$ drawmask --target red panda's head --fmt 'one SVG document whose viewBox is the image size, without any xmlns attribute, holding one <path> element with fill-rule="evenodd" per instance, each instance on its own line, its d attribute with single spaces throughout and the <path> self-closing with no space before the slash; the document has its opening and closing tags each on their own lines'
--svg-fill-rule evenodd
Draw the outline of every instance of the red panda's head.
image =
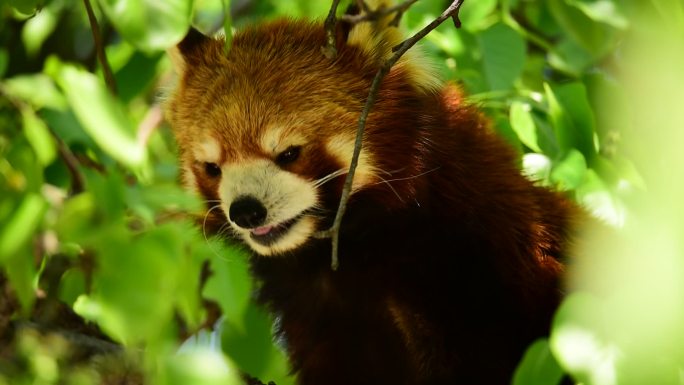
<svg viewBox="0 0 684 385">
<path fill-rule="evenodd" d="M 224 53 L 224 40 L 206 37 L 192 30 L 171 55 L 180 79 L 166 104 L 167 114 L 178 142 L 184 181 L 187 187 L 203 195 L 208 204 L 209 215 L 229 224 L 235 235 L 257 253 L 263 255 L 278 255 L 294 250 L 306 243 L 316 231 L 325 229 L 336 211 L 343 180 L 351 162 L 358 119 L 368 94 L 370 84 L 381 62 L 391 54 L 391 48 L 400 41 L 395 28 L 364 22 L 352 27 L 340 25 L 338 29 L 337 58 L 329 59 L 320 52 L 326 38 L 322 23 L 282 20 L 250 28 L 236 34 L 228 53 Z M 411 111 L 420 108 L 420 95 L 430 94 L 436 87 L 434 79 L 414 54 L 402 59 L 386 78 L 375 106 L 369 118 L 352 194 L 383 184 L 383 180 L 402 177 L 417 167 L 409 155 L 418 144 L 413 127 L 422 116 Z M 411 195 L 388 185 L 387 192 L 392 195 Z"/>
</svg>

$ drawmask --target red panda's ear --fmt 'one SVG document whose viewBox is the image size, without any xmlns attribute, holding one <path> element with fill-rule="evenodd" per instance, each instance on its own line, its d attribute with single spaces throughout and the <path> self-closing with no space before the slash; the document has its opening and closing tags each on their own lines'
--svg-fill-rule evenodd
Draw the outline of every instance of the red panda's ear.
<svg viewBox="0 0 684 385">
<path fill-rule="evenodd" d="M 185 37 L 174 47 L 168 49 L 167 53 L 169 54 L 175 70 L 179 74 L 183 74 L 188 66 L 196 65 L 206 61 L 210 56 L 214 54 L 214 50 L 212 46 L 216 45 L 213 39 L 202 34 L 202 33 L 191 27 Z"/>
</svg>

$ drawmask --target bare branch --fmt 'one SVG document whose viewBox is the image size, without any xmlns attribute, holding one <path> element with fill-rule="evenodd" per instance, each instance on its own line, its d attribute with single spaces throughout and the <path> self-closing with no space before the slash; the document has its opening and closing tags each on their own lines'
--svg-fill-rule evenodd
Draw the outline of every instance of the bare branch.
<svg viewBox="0 0 684 385">
<path fill-rule="evenodd" d="M 57 145 L 58 152 L 65 164 L 71 177 L 71 189 L 70 194 L 77 195 L 85 190 L 85 179 L 79 168 L 80 162 L 60 137 L 51 129 L 50 131 Z"/>
<path fill-rule="evenodd" d="M 85 6 L 92 32 L 97 56 L 103 71 L 105 82 L 108 88 L 112 94 L 116 95 L 117 91 L 116 83 L 113 74 L 106 57 L 100 29 L 91 5 L 90 0 L 83 0 Z"/>
<path fill-rule="evenodd" d="M 337 54 L 335 36 L 336 23 L 337 21 L 336 14 L 337 10 L 340 0 L 333 0 L 331 8 L 327 17 L 324 24 L 325 29 L 326 33 L 326 45 L 320 48 L 322 52 L 326 58 L 331 59 L 335 58 Z"/>
<path fill-rule="evenodd" d="M 362 146 L 362 140 L 367 118 L 376 100 L 382 80 L 389 72 L 392 67 L 401 57 L 406 52 L 420 40 L 446 20 L 451 17 L 457 25 L 461 24 L 458 20 L 458 12 L 464 0 L 455 0 L 451 4 L 441 15 L 421 30 L 397 46 L 393 48 L 394 54 L 380 67 L 373 80 L 370 88 L 368 97 L 358 121 L 354 152 L 351 160 L 349 172 L 346 177 L 339 205 L 332 227 L 316 236 L 323 238 L 332 237 L 332 254 L 331 269 L 336 270 L 339 265 L 338 253 L 341 222 L 346 209 L 350 194 L 354 176 Z"/>
</svg>

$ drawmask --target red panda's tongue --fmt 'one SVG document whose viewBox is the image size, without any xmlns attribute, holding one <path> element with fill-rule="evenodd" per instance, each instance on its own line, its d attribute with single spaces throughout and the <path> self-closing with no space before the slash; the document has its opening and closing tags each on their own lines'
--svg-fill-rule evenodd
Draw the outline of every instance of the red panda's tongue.
<svg viewBox="0 0 684 385">
<path fill-rule="evenodd" d="M 251 230 L 251 233 L 258 236 L 265 235 L 269 233 L 273 228 L 273 226 L 261 226 L 263 227 L 258 227 Z"/>
</svg>

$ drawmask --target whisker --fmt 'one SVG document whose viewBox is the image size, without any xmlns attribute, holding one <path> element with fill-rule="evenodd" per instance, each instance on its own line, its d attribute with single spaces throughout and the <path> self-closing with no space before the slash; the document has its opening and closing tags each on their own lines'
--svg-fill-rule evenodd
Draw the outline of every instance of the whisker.
<svg viewBox="0 0 684 385">
<path fill-rule="evenodd" d="M 388 180 L 383 179 L 383 181 L 381 182 L 375 183 L 377 184 L 381 183 L 385 183 L 397 181 L 401 181 L 413 179 L 418 178 L 425 175 L 435 171 L 439 169 L 440 167 L 441 166 L 437 166 L 437 167 L 419 174 L 407 177 L 390 179 Z"/>
<path fill-rule="evenodd" d="M 319 187 L 324 184 L 337 177 L 343 175 L 347 173 L 347 169 L 340 169 L 338 170 L 333 172 L 319 179 L 315 180 L 313 184 L 315 188 Z"/>
</svg>

